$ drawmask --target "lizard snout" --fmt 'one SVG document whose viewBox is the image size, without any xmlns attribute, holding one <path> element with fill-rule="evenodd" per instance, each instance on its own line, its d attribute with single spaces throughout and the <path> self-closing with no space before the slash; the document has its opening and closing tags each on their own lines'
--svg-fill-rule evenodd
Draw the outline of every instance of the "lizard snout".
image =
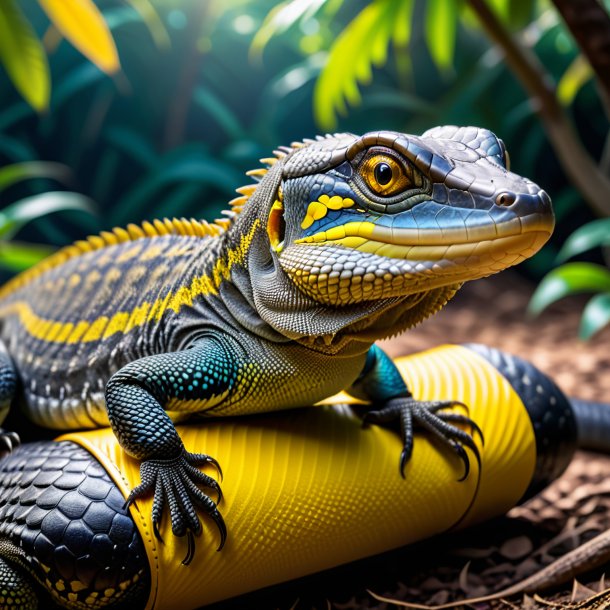
<svg viewBox="0 0 610 610">
<path fill-rule="evenodd" d="M 507 213 L 514 213 L 521 221 L 522 228 L 525 230 L 538 230 L 551 233 L 554 227 L 554 215 L 550 198 L 544 190 L 537 188 L 535 190 L 532 188 L 525 192 L 517 192 L 509 190 L 503 190 L 496 195 L 494 201 L 497 208 L 507 209 Z"/>
</svg>

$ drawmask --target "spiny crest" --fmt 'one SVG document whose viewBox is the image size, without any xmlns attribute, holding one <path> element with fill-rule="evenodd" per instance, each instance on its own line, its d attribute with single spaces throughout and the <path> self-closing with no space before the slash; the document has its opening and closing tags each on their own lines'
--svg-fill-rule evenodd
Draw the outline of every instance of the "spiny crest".
<svg viewBox="0 0 610 610">
<path fill-rule="evenodd" d="M 285 157 L 290 153 L 294 151 L 305 147 L 316 142 L 331 139 L 341 139 L 350 134 L 342 133 L 327 134 L 323 135 L 317 135 L 315 139 L 306 138 L 301 141 L 294 141 L 288 146 L 280 146 L 273 151 L 274 156 L 259 159 L 263 166 L 258 168 L 247 171 L 246 175 L 253 178 L 256 182 L 253 184 L 242 186 L 235 190 L 240 195 L 229 202 L 230 209 L 222 212 L 228 218 L 216 219 L 214 224 L 220 227 L 223 231 L 228 229 L 237 215 L 242 212 L 244 206 L 256 190 L 258 183 L 267 173 L 270 168 L 279 160 Z"/>
<path fill-rule="evenodd" d="M 274 157 L 261 158 L 260 161 L 263 165 L 263 167 L 258 168 L 247 171 L 246 175 L 255 179 L 256 183 L 242 186 L 235 190 L 241 195 L 233 199 L 229 203 L 232 209 L 222 212 L 232 218 L 243 210 L 243 206 L 254 193 L 260 181 L 267 173 L 270 168 L 280 159 L 284 157 L 301 143 L 293 143 L 292 147 L 281 147 L 274 151 Z"/>
<path fill-rule="evenodd" d="M 214 237 L 219 235 L 227 229 L 231 222 L 229 218 L 220 219 L 213 223 L 202 220 L 182 218 L 162 219 L 156 219 L 151 222 L 145 221 L 140 225 L 131 223 L 125 228 L 116 227 L 110 231 L 103 231 L 98 235 L 93 235 L 62 248 L 33 267 L 10 280 L 0 288 L 0 298 L 18 289 L 49 270 L 59 266 L 70 259 L 81 255 L 85 253 L 126 242 L 131 242 L 146 238 L 158 237 L 170 234 L 197 237 Z"/>
<path fill-rule="evenodd" d="M 233 199 L 229 202 L 230 210 L 221 212 L 229 217 L 229 226 L 232 219 L 243 210 L 243 207 L 256 190 L 258 183 L 267 173 L 270 168 L 279 160 L 283 158 L 288 154 L 309 144 L 315 141 L 310 139 L 292 142 L 290 146 L 281 146 L 273 151 L 274 156 L 258 159 L 264 166 L 247 171 L 246 175 L 253 178 L 256 182 L 255 183 L 239 187 L 235 190 L 240 196 Z M 226 219 L 218 219 L 214 222 L 219 223 L 224 227 L 228 223 Z M 317 139 L 323 139 L 326 137 L 337 137 L 328 135 L 324 137 L 317 136 Z"/>
<path fill-rule="evenodd" d="M 258 182 L 266 175 L 268 171 L 278 160 L 283 158 L 294 151 L 305 147 L 318 141 L 322 141 L 328 139 L 340 139 L 350 134 L 342 133 L 327 134 L 323 135 L 317 135 L 315 139 L 306 138 L 301 141 L 294 141 L 288 146 L 280 146 L 273 151 L 274 157 L 261 158 L 260 161 L 264 166 L 262 167 L 247 171 L 245 174 L 255 179 Z M 256 189 L 256 184 L 241 187 L 235 190 L 242 195 L 234 199 L 229 202 L 232 207 L 232 210 L 238 213 L 246 202 Z"/>
</svg>

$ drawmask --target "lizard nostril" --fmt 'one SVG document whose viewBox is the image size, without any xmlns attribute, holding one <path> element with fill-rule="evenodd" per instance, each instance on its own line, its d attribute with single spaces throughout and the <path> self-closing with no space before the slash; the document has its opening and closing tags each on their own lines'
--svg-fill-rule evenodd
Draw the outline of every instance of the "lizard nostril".
<svg viewBox="0 0 610 610">
<path fill-rule="evenodd" d="M 511 192 L 503 192 L 498 194 L 495 201 L 497 205 L 502 206 L 510 206 L 515 202 L 517 197 L 515 193 Z"/>
</svg>

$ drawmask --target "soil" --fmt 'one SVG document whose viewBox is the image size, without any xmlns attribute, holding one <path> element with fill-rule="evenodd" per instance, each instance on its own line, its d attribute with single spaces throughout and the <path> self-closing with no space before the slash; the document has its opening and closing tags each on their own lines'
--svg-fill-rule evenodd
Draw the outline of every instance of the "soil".
<svg viewBox="0 0 610 610">
<path fill-rule="evenodd" d="M 372 558 L 214 606 L 214 610 L 234 610 L 238 608 L 285 609 L 329 609 L 344 610 L 366 608 L 382 610 L 396 606 L 376 600 L 368 591 L 390 598 L 423 604 L 436 604 L 498 591 L 549 564 L 556 558 L 610 527 L 610 456 L 578 452 L 564 475 L 537 497 L 494 521 Z M 402 336 L 382 343 L 392 356 L 415 352 L 445 343 L 479 342 L 516 354 L 529 360 L 554 379 L 566 394 L 586 399 L 610 402 L 610 326 L 586 343 L 578 338 L 580 314 L 586 297 L 565 298 L 535 319 L 526 317 L 526 308 L 533 289 L 522 277 L 506 273 L 466 285 L 443 311 Z M 540 592 L 563 607 L 604 588 L 603 568 L 578 577 L 587 585 L 568 582 L 551 593 Z M 533 609 L 549 606 L 547 602 L 518 594 L 508 602 L 498 601 L 476 607 Z"/>
</svg>

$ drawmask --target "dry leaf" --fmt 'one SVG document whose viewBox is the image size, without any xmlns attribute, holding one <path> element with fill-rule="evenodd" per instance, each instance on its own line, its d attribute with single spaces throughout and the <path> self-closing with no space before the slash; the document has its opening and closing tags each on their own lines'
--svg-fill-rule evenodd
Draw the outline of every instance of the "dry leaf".
<svg viewBox="0 0 610 610">
<path fill-rule="evenodd" d="M 468 583 L 468 571 L 471 563 L 469 560 L 464 566 L 460 572 L 458 580 L 459 584 L 463 591 L 468 592 L 469 588 Z"/>
<path fill-rule="evenodd" d="M 530 538 L 524 535 L 522 536 L 515 537 L 508 540 L 502 544 L 499 550 L 501 555 L 508 559 L 513 559 L 511 560 L 519 559 L 532 553 L 533 549 L 533 544 Z"/>
</svg>

